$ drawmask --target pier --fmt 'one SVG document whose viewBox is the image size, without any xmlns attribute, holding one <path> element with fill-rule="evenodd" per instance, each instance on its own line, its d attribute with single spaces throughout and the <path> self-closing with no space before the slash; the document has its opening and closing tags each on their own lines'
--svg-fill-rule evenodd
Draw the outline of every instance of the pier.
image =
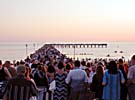
<svg viewBox="0 0 135 100">
<path fill-rule="evenodd" d="M 79 45 L 79 43 L 75 44 L 69 44 L 67 43 L 63 44 L 65 43 L 59 44 L 61 43 L 56 44 L 58 43 L 54 44 L 50 44 L 48 43 L 44 45 L 47 46 L 52 46 L 58 48 L 107 48 L 107 44 L 106 43 L 102 44 L 103 43 L 95 44 L 92 43 L 92 44 L 87 43 L 83 44 L 80 43 Z"/>
<path fill-rule="evenodd" d="M 81 43 L 75 43 L 77 44 L 64 43 L 66 44 L 63 43 L 59 44 L 61 43 L 56 44 L 58 43 L 54 44 L 56 43 L 52 44 L 48 44 L 50 43 L 43 45 L 45 46 L 51 46 L 57 48 L 73 48 L 74 52 L 73 59 L 75 60 L 75 55 L 76 55 L 75 51 L 76 53 L 76 48 L 107 48 L 107 44 L 105 43 L 98 43 L 100 44 L 93 43 L 89 44 L 91 43 L 83 43 L 85 44 Z"/>
</svg>

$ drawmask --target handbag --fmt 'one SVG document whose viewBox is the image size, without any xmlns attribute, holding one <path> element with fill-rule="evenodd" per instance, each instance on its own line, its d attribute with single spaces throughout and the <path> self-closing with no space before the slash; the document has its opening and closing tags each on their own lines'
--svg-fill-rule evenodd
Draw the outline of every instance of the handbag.
<svg viewBox="0 0 135 100">
<path fill-rule="evenodd" d="M 37 100 L 37 97 L 36 96 L 32 96 L 29 100 Z"/>
<path fill-rule="evenodd" d="M 56 81 L 54 80 L 50 83 L 49 90 L 53 92 L 54 92 L 54 91 L 56 88 Z"/>
</svg>

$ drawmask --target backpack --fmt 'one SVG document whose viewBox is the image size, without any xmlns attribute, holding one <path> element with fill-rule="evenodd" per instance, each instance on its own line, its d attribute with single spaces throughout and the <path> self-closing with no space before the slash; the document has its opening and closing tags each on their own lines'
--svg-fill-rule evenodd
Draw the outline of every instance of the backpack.
<svg viewBox="0 0 135 100">
<path fill-rule="evenodd" d="M 48 81 L 46 76 L 45 73 L 39 70 L 40 71 L 36 71 L 34 75 L 34 80 L 37 86 L 48 86 Z"/>
</svg>

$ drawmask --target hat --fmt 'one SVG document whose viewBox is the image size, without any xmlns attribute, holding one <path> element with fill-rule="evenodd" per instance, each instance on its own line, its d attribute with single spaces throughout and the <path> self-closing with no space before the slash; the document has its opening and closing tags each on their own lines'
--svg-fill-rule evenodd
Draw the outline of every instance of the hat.
<svg viewBox="0 0 135 100">
<path fill-rule="evenodd" d="M 25 66 L 21 65 L 17 67 L 17 72 L 20 73 L 25 73 L 26 69 Z"/>
</svg>

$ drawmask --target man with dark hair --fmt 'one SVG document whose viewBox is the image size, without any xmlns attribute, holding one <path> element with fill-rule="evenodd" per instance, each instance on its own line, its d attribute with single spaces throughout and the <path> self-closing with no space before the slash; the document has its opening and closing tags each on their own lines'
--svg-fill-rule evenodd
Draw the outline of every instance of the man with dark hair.
<svg viewBox="0 0 135 100">
<path fill-rule="evenodd" d="M 15 77 L 9 80 L 9 81 L 6 87 L 4 94 L 3 100 L 29 100 L 31 96 L 36 96 L 38 95 L 38 91 L 36 87 L 33 83 L 32 81 L 28 80 L 25 76 L 26 69 L 25 66 L 20 65 L 20 66 L 17 67 L 17 74 L 19 74 Z"/>
<path fill-rule="evenodd" d="M 11 75 L 7 68 L 3 67 L 2 65 L 2 61 L 0 59 L 0 81 L 5 80 L 9 80 L 11 77 Z"/>
<path fill-rule="evenodd" d="M 81 61 L 81 66 L 79 67 L 83 70 L 85 70 L 87 68 L 86 65 L 86 61 L 82 60 L 84 61 Z"/>
<path fill-rule="evenodd" d="M 66 79 L 66 82 L 68 85 L 69 83 L 71 87 L 71 91 L 70 96 L 71 100 L 83 100 L 84 98 L 84 92 L 85 90 L 84 86 L 86 82 L 87 84 L 87 75 L 85 71 L 81 69 L 80 68 L 80 61 L 76 60 L 75 63 L 75 68 L 69 72 L 69 73 Z"/>
<path fill-rule="evenodd" d="M 11 75 L 13 77 L 17 75 L 16 69 L 13 67 L 11 67 L 11 65 L 10 61 L 5 61 L 4 67 L 5 66 L 7 68 Z"/>
</svg>

